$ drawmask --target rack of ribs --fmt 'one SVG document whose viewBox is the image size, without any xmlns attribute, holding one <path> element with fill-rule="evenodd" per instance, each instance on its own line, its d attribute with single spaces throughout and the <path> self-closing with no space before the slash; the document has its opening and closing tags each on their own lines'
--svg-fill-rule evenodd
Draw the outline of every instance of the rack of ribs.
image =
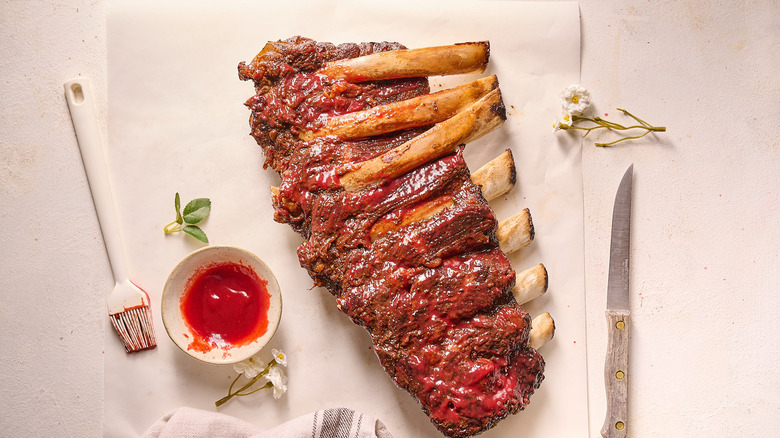
<svg viewBox="0 0 780 438">
<path fill-rule="evenodd" d="M 468 437 L 488 429 L 502 419 L 523 409 L 543 379 L 544 359 L 535 349 L 551 338 L 554 324 L 548 313 L 533 319 L 520 305 L 547 290 L 547 272 L 542 264 L 516 274 L 505 255 L 529 244 L 534 236 L 532 219 L 527 209 L 499 223 L 487 201 L 505 193 L 515 182 L 514 164 L 510 150 L 471 174 L 462 154 L 464 145 L 501 126 L 507 115 L 495 75 L 432 94 L 427 77 L 485 71 L 489 56 L 489 43 L 479 42 L 410 50 L 398 43 L 348 43 L 337 45 L 296 37 L 268 43 L 250 63 L 239 63 L 239 79 L 253 81 L 255 94 L 245 102 L 250 111 L 251 134 L 264 151 L 265 163 L 281 176 L 281 186 L 271 188 L 275 221 L 288 224 L 304 238 L 296 254 L 316 285 L 325 287 L 334 297 L 338 308 L 370 334 L 375 355 L 393 381 L 414 396 L 434 425 L 448 437 Z"/>
</svg>

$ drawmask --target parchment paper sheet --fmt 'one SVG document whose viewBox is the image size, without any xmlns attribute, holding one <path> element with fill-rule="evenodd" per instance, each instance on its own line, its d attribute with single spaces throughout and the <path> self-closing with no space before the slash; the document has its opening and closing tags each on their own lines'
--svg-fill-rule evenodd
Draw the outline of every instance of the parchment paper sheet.
<svg viewBox="0 0 780 438">
<path fill-rule="evenodd" d="M 268 41 L 300 35 L 331 42 L 398 40 L 411 48 L 488 39 L 492 45 L 488 74 L 497 74 L 508 110 L 508 120 L 500 130 L 467 146 L 465 155 L 473 171 L 506 148 L 512 148 L 518 165 L 518 185 L 506 196 L 492 203 L 500 220 L 527 206 L 531 210 L 537 234 L 533 245 L 509 257 L 518 271 L 543 262 L 551 275 L 549 293 L 526 307 L 533 316 L 548 310 L 556 320 L 556 338 L 541 350 L 547 364 L 545 379 L 526 411 L 507 419 L 482 437 L 569 437 L 587 434 L 582 190 L 580 141 L 574 137 L 552 135 L 551 124 L 559 111 L 558 92 L 579 79 L 579 17 L 577 3 L 465 2 L 246 2 L 139 2 L 113 3 L 108 17 L 108 159 L 133 281 L 148 291 L 152 299 L 158 349 L 127 356 L 110 326 L 105 329 L 105 437 L 136 437 L 169 410 L 183 405 L 212 410 L 235 376 L 232 367 L 201 364 L 177 349 L 167 336 L 160 318 L 160 297 L 167 275 L 184 256 L 202 245 L 184 234 L 165 236 L 161 228 L 174 219 L 173 198 L 177 190 L 185 203 L 195 197 L 210 197 L 214 207 L 203 227 L 213 244 L 241 246 L 261 256 L 277 275 L 284 298 L 282 324 L 271 345 L 288 353 L 289 392 L 278 401 L 267 392 L 232 401 L 218 410 L 266 428 L 318 409 L 343 406 L 363 411 L 382 419 L 396 438 L 440 436 L 410 396 L 392 384 L 371 350 L 369 336 L 337 310 L 333 298 L 323 289 L 315 288 L 295 256 L 300 238 L 285 225 L 274 223 L 268 187 L 279 182 L 274 173 L 262 169 L 263 154 L 249 134 L 248 111 L 242 103 L 253 94 L 253 84 L 237 80 L 237 62 L 250 60 Z M 466 75 L 433 82 L 448 85 L 463 83 L 480 75 Z"/>
</svg>

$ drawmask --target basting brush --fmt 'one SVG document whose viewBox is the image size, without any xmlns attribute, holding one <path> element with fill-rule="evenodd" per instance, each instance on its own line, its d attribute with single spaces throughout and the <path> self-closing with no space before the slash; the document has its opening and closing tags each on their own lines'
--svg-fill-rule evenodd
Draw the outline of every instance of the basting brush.
<svg viewBox="0 0 780 438">
<path fill-rule="evenodd" d="M 88 79 L 81 77 L 64 83 L 66 98 L 79 145 L 88 180 L 115 282 L 115 286 L 107 301 L 110 321 L 119 335 L 127 353 L 135 352 L 156 347 L 156 342 L 148 294 L 129 280 L 122 240 L 113 198 L 92 96 Z"/>
</svg>

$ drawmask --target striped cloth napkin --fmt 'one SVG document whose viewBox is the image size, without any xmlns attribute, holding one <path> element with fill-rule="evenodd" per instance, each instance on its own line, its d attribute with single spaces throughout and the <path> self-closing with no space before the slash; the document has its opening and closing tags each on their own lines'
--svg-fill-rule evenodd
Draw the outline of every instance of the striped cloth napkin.
<svg viewBox="0 0 780 438">
<path fill-rule="evenodd" d="M 235 438 L 393 438 L 384 425 L 377 419 L 346 408 L 338 408 L 317 411 L 300 417 L 269 430 L 262 430 L 247 422 L 224 414 L 186 407 L 181 407 L 170 412 L 155 423 L 143 434 L 141 438 L 210 438 L 214 437 Z"/>
</svg>

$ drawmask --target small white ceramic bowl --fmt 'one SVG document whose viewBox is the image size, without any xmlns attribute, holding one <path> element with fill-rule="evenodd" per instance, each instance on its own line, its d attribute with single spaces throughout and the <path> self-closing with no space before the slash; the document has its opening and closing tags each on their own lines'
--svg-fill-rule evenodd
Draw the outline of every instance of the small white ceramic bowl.
<svg viewBox="0 0 780 438">
<path fill-rule="evenodd" d="M 282 308 L 281 294 L 277 280 L 269 268 L 260 258 L 248 251 L 236 247 L 222 246 L 208 246 L 193 252 L 186 257 L 173 269 L 166 282 L 162 293 L 161 315 L 167 332 L 172 341 L 183 351 L 196 359 L 213 364 L 230 364 L 242 361 L 254 355 L 264 348 L 276 332 L 281 318 Z M 266 331 L 256 338 L 241 345 L 220 345 L 205 343 L 199 349 L 193 342 L 197 339 L 202 339 L 189 327 L 182 312 L 182 299 L 194 275 L 203 269 L 221 262 L 232 262 L 252 269 L 259 278 L 267 281 L 266 287 L 270 297 L 267 315 L 268 324 Z M 204 349 L 203 346 L 208 344 L 209 348 Z"/>
</svg>

